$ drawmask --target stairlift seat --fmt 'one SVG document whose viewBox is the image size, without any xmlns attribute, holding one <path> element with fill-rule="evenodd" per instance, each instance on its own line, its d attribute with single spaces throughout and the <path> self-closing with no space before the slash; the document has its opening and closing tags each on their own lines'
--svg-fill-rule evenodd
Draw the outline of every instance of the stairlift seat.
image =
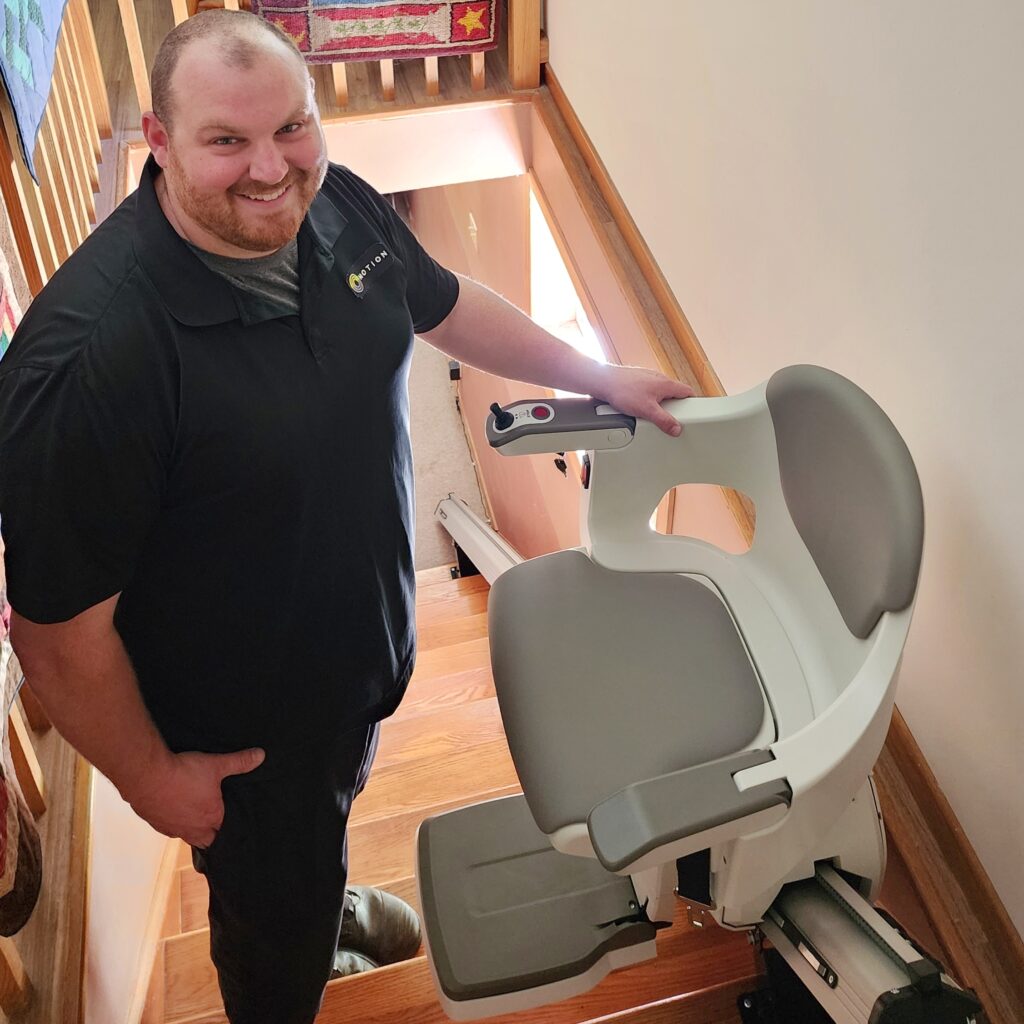
<svg viewBox="0 0 1024 1024">
<path fill-rule="evenodd" d="M 696 579 L 680 575 L 620 573 L 601 568 L 580 551 L 563 551 L 528 561 L 495 581 L 489 602 L 489 632 L 494 676 L 502 681 L 497 696 L 512 756 L 537 826 L 548 835 L 574 823 L 585 823 L 593 807 L 639 779 L 650 779 L 735 754 L 759 740 L 761 747 L 775 739 L 771 717 L 748 654 L 725 604 L 713 589 Z"/>
<path fill-rule="evenodd" d="M 417 867 L 429 959 L 446 1013 L 463 1021 L 526 1008 L 586 991 L 610 970 L 654 956 L 654 943 L 640 928 L 649 898 L 652 922 L 669 920 L 677 859 L 700 853 L 710 878 L 701 898 L 720 925 L 745 929 L 758 924 L 787 884 L 813 877 L 821 863 L 839 868 L 870 898 L 885 871 L 884 835 L 870 777 L 890 721 L 898 667 L 913 608 L 924 539 L 920 484 L 906 445 L 881 409 L 849 380 L 819 367 L 783 369 L 762 386 L 736 396 L 665 403 L 685 427 L 677 439 L 617 414 L 614 429 L 605 429 L 607 407 L 577 399 L 547 401 L 544 422 L 533 422 L 530 402 L 512 406 L 512 426 L 487 425 L 491 443 L 507 454 L 561 451 L 582 437 L 594 445 L 582 550 L 559 552 L 516 565 L 493 582 L 489 616 L 492 667 L 503 723 L 524 795 L 449 812 L 421 825 Z M 694 538 L 659 535 L 648 522 L 665 491 L 680 483 L 715 483 L 747 493 L 756 506 L 756 533 L 750 552 L 734 556 Z"/>
</svg>

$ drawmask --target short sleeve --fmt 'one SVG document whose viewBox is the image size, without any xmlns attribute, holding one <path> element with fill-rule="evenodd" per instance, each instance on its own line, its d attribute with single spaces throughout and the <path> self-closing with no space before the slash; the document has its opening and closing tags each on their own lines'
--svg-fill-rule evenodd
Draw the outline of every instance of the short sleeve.
<svg viewBox="0 0 1024 1024">
<path fill-rule="evenodd" d="M 438 326 L 454 308 L 459 294 L 459 284 L 457 276 L 432 258 L 391 205 L 371 186 L 346 169 L 346 173 L 372 203 L 383 224 L 387 238 L 404 267 L 407 280 L 407 305 L 412 317 L 414 330 L 419 334 L 426 333 Z"/>
<path fill-rule="evenodd" d="M 92 358 L 58 369 L 16 366 L 0 378 L 0 522 L 6 547 L 9 602 L 17 612 L 35 623 L 63 622 L 124 589 L 133 575 L 144 542 L 159 512 L 164 485 L 168 430 L 160 421 L 164 401 L 106 365 L 102 358 Z"/>
</svg>

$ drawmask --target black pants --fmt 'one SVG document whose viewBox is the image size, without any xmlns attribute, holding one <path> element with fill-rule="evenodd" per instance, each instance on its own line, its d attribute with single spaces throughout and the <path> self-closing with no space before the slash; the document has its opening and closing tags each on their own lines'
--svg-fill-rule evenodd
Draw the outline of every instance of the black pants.
<svg viewBox="0 0 1024 1024">
<path fill-rule="evenodd" d="M 193 866 L 209 880 L 211 953 L 230 1024 L 310 1024 L 316 1016 L 332 966 L 340 928 L 347 871 L 346 829 L 352 801 L 365 785 L 377 747 L 378 724 L 341 735 L 331 749 L 311 752 L 300 762 L 275 762 L 270 758 L 250 775 L 229 777 L 222 782 L 226 817 L 213 845 L 205 850 L 193 849 Z"/>
</svg>

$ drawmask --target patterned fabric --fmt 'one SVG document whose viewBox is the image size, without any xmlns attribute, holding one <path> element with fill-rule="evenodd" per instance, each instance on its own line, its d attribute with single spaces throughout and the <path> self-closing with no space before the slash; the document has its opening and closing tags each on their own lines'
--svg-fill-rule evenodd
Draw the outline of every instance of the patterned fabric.
<svg viewBox="0 0 1024 1024">
<path fill-rule="evenodd" d="M 55 53 L 66 0 L 0 0 L 0 72 L 14 111 L 21 148 L 30 171 L 38 183 L 33 161 L 36 137 L 49 95 Z"/>
<path fill-rule="evenodd" d="M 32 913 L 38 898 L 42 880 L 42 855 L 39 835 L 32 815 L 23 798 L 12 763 L 8 727 L 8 713 L 23 677 L 19 664 L 5 635 L 0 645 L 0 711 L 3 715 L 2 742 L 2 759 L 0 763 L 0 935 L 10 936 L 22 928 Z"/>
<path fill-rule="evenodd" d="M 8 714 L 23 678 L 20 666 L 8 640 L 10 618 L 3 558 L 3 541 L 0 537 L 0 713 L 2 720 L 0 727 L 0 935 L 12 935 L 24 925 L 35 906 L 42 880 L 42 858 L 39 838 L 35 823 L 20 791 L 11 756 L 8 728 Z M 22 314 L 11 283 L 6 256 L 0 249 L 0 358 L 6 350 Z"/>
<path fill-rule="evenodd" d="M 0 359 L 8 348 L 15 329 L 20 320 L 21 314 L 17 299 L 11 282 L 9 268 L 5 254 L 0 249 Z"/>
<path fill-rule="evenodd" d="M 478 0 L 471 2 L 382 3 L 374 0 L 253 0 L 253 11 L 275 24 L 292 37 L 308 63 L 321 63 L 426 57 L 485 51 L 497 47 L 499 0 Z"/>
</svg>

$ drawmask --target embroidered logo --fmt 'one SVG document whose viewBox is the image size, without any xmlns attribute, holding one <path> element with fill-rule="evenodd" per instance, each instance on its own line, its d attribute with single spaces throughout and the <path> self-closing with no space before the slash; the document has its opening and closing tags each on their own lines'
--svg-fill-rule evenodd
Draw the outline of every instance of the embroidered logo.
<svg viewBox="0 0 1024 1024">
<path fill-rule="evenodd" d="M 388 249 L 380 244 L 375 244 L 365 251 L 360 257 L 356 265 L 351 268 L 347 276 L 347 284 L 355 296 L 362 298 L 381 270 L 390 265 L 391 261 L 391 255 Z"/>
</svg>

